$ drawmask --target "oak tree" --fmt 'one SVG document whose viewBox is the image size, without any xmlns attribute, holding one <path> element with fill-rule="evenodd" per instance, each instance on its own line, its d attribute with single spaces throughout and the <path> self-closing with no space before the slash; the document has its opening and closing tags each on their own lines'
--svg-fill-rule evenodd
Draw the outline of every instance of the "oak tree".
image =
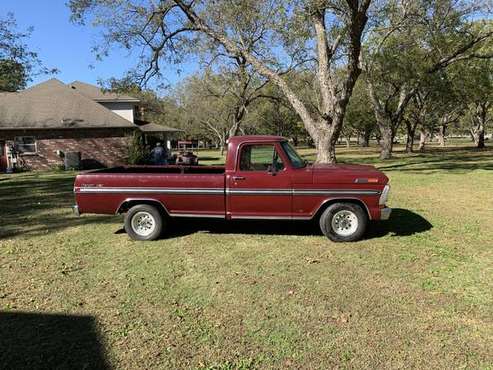
<svg viewBox="0 0 493 370">
<path fill-rule="evenodd" d="M 261 75 L 279 88 L 300 117 L 316 145 L 318 162 L 335 162 L 335 145 L 342 129 L 347 106 L 355 84 L 361 72 L 359 60 L 363 35 L 368 22 L 371 0 L 303 0 L 241 0 L 191 1 L 175 0 L 149 1 L 71 0 L 72 20 L 82 22 L 88 18 L 105 29 L 104 41 L 101 53 L 103 56 L 114 42 L 128 48 L 141 50 L 141 79 L 145 79 L 161 74 L 161 64 L 178 62 L 191 52 L 190 46 L 197 34 L 204 35 L 214 42 L 216 51 L 237 58 L 242 58 Z M 319 98 L 316 109 L 310 109 L 296 89 L 289 84 L 284 76 L 297 65 L 306 65 L 314 71 Z M 244 30 L 248 31 L 249 37 L 245 39 Z"/>
</svg>

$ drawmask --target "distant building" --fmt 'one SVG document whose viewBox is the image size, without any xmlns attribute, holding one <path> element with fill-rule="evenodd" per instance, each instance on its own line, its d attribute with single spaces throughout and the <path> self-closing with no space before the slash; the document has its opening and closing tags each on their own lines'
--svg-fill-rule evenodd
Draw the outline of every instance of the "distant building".
<svg viewBox="0 0 493 370">
<path fill-rule="evenodd" d="M 82 168 L 110 167 L 127 163 L 129 137 L 137 129 L 149 135 L 157 135 L 162 139 L 180 130 L 138 120 L 139 100 L 127 95 L 105 92 L 96 86 L 77 81 L 70 84 L 65 84 L 55 78 L 22 91 L 0 93 L 0 171 L 4 170 L 12 164 L 11 147 L 18 153 L 29 168 L 35 170 L 52 168 L 63 163 L 63 154 L 69 152 L 81 152 Z"/>
</svg>

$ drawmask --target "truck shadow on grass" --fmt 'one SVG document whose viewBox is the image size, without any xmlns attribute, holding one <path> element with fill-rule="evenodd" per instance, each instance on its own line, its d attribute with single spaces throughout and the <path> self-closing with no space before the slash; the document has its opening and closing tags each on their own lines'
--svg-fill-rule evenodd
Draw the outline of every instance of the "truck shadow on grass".
<svg viewBox="0 0 493 370">
<path fill-rule="evenodd" d="M 422 216 L 410 210 L 398 208 L 393 208 L 390 219 L 386 221 L 381 221 L 371 222 L 363 239 L 368 239 L 379 238 L 387 235 L 400 237 L 409 236 L 425 232 L 432 229 L 433 225 L 426 219 Z"/>
<path fill-rule="evenodd" d="M 168 232 L 163 237 L 163 239 L 176 238 L 200 232 L 205 232 L 213 234 L 231 234 L 297 236 L 321 236 L 322 234 L 316 221 L 249 221 L 245 220 L 228 222 L 219 220 L 189 219 L 176 219 L 171 221 Z M 363 239 L 365 240 L 383 237 L 387 235 L 394 236 L 409 236 L 428 231 L 433 227 L 431 223 L 423 217 L 413 211 L 397 208 L 393 210 L 391 218 L 387 221 L 370 222 L 366 233 Z"/>
<path fill-rule="evenodd" d="M 105 351 L 95 319 L 91 316 L 80 316 L 36 313 L 14 312 L 0 312 L 0 364 L 3 369 L 109 369 L 110 367 L 105 355 Z"/>
</svg>

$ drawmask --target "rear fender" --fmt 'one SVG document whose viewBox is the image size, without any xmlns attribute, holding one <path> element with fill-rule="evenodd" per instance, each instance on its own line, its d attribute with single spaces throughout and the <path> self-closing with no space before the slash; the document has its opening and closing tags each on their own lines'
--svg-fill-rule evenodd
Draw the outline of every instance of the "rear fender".
<svg viewBox="0 0 493 370">
<path fill-rule="evenodd" d="M 121 202 L 116 211 L 115 214 L 121 214 L 126 212 L 132 207 L 136 205 L 142 204 L 146 204 L 156 206 L 164 215 L 169 216 L 169 213 L 165 205 L 160 201 L 155 199 L 149 198 L 128 198 Z"/>
</svg>

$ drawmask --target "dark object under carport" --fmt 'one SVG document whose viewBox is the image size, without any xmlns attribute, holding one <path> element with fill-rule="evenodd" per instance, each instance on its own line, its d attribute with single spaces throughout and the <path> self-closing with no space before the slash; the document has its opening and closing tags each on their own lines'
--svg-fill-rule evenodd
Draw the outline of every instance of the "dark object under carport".
<svg viewBox="0 0 493 370">
<path fill-rule="evenodd" d="M 64 164 L 65 170 L 71 170 L 75 169 L 76 170 L 80 170 L 81 168 L 81 152 L 66 152 L 64 158 Z"/>
</svg>

